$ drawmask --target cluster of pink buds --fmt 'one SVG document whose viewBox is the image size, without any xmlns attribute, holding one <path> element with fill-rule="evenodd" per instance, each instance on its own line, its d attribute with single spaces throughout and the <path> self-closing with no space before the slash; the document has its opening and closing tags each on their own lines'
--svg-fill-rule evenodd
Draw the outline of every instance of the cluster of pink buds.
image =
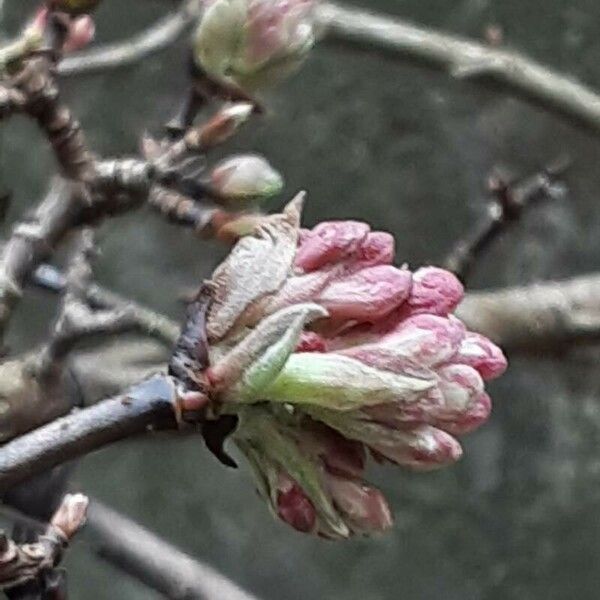
<svg viewBox="0 0 600 600">
<path fill-rule="evenodd" d="M 296 200 L 280 215 L 271 216 L 250 236 L 243 238 L 213 276 L 214 302 L 207 321 L 212 363 L 204 376 L 220 410 L 241 416 L 236 441 L 255 469 L 262 491 L 277 515 L 297 529 L 333 538 L 384 530 L 391 524 L 390 512 L 381 493 L 362 481 L 367 452 L 376 459 L 423 471 L 454 463 L 462 454 L 457 437 L 474 429 L 486 420 L 492 407 L 483 382 L 498 376 L 507 368 L 504 355 L 489 339 L 469 331 L 452 313 L 462 298 L 464 288 L 452 273 L 431 266 L 414 272 L 394 266 L 394 240 L 390 234 L 371 231 L 367 224 L 350 221 L 322 223 L 310 231 L 299 229 L 300 204 Z"/>
<path fill-rule="evenodd" d="M 314 42 L 312 11 L 312 0 L 206 0 L 206 9 L 194 36 L 194 56 L 197 65 L 217 80 L 232 82 L 246 90 L 253 91 L 276 83 L 288 75 L 301 65 Z"/>
</svg>

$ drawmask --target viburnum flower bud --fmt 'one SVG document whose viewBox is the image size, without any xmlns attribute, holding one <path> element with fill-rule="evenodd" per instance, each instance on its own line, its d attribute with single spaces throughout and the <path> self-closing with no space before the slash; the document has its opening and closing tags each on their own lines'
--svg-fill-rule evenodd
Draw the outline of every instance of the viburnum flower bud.
<svg viewBox="0 0 600 600">
<path fill-rule="evenodd" d="M 250 92 L 273 84 L 287 76 L 300 66 L 314 42 L 312 15 L 312 0 L 207 0 L 205 12 L 197 28 L 194 38 L 194 56 L 197 64 L 211 76 L 219 80 L 233 82 Z"/>
<path fill-rule="evenodd" d="M 457 437 L 479 427 L 490 415 L 491 405 L 484 381 L 500 376 L 508 364 L 500 349 L 484 336 L 469 331 L 452 313 L 462 298 L 463 287 L 453 274 L 431 266 L 415 271 L 393 266 L 394 242 L 389 233 L 373 232 L 367 224 L 350 221 L 323 223 L 308 231 L 299 228 L 302 197 L 296 198 L 282 214 L 266 217 L 251 235 L 242 238 L 212 277 L 213 300 L 206 320 L 211 365 L 202 375 L 214 405 L 227 414 L 239 414 L 241 423 L 234 437 L 257 473 L 261 488 L 276 515 L 297 529 L 334 538 L 387 529 L 392 520 L 383 496 L 362 480 L 366 449 L 375 459 L 419 470 L 438 468 L 455 462 L 463 453 Z"/>
<path fill-rule="evenodd" d="M 213 191 L 222 199 L 234 201 L 263 198 L 267 198 L 280 192 L 283 187 L 283 180 L 280 174 L 262 157 L 258 155 L 248 154 L 246 155 L 234 155 L 224 160 L 215 166 L 210 175 L 210 183 Z"/>
</svg>

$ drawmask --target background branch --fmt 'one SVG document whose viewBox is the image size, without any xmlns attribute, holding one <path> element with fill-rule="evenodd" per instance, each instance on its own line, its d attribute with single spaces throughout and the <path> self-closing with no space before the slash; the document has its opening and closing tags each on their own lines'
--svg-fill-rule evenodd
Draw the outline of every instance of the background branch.
<svg viewBox="0 0 600 600">
<path fill-rule="evenodd" d="M 93 535 L 97 554 L 102 558 L 119 569 L 126 572 L 168 598 L 175 600 L 256 600 L 256 597 L 243 590 L 208 565 L 199 562 L 126 517 L 95 500 L 90 505 L 87 524 Z"/>
<path fill-rule="evenodd" d="M 461 38 L 410 24 L 403 20 L 329 2 L 318 5 L 317 14 L 325 39 L 340 44 L 364 50 L 377 51 L 419 65 L 424 65 L 444 72 L 457 79 L 494 86 L 527 102 L 550 112 L 581 127 L 588 132 L 600 136 L 600 96 L 589 88 L 573 79 L 557 73 L 528 59 L 516 52 L 490 47 Z"/>
<path fill-rule="evenodd" d="M 481 332 L 509 351 L 565 351 L 570 345 L 581 342 L 598 342 L 600 338 L 600 274 L 593 274 L 563 281 L 542 283 L 487 292 L 469 293 L 457 310 L 456 315 L 465 321 L 470 329 Z"/>
<path fill-rule="evenodd" d="M 489 198 L 484 216 L 474 229 L 455 245 L 445 262 L 445 268 L 453 272 L 465 283 L 477 259 L 512 225 L 519 221 L 523 216 L 525 211 L 545 200 L 555 200 L 564 196 L 565 186 L 558 179 L 566 167 L 561 161 L 540 172 L 516 182 L 511 182 L 499 173 L 492 174 L 488 181 Z"/>
</svg>

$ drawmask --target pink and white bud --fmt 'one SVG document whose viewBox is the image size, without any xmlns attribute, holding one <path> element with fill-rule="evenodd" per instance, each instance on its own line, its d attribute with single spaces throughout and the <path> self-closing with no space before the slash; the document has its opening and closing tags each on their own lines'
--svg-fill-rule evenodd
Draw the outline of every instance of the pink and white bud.
<svg viewBox="0 0 600 600">
<path fill-rule="evenodd" d="M 69 23 L 66 38 L 63 47 L 63 52 L 67 54 L 81 50 L 88 46 L 94 39 L 96 30 L 93 18 L 88 15 L 84 15 L 75 18 Z"/>
<path fill-rule="evenodd" d="M 507 367 L 507 360 L 501 349 L 488 339 L 481 335 L 476 333 L 468 332 L 458 349 L 457 353 L 453 359 L 454 362 L 469 365 L 478 371 L 484 380 L 489 380 L 494 379 L 503 374 Z"/>
<path fill-rule="evenodd" d="M 53 516 L 51 521 L 51 525 L 56 528 L 64 535 L 67 540 L 70 540 L 83 525 L 85 523 L 89 500 L 84 494 L 66 494 L 63 499 L 59 507 Z"/>
<path fill-rule="evenodd" d="M 213 190 L 219 197 L 226 200 L 239 201 L 262 198 L 267 198 L 280 192 L 283 187 L 283 178 L 262 156 L 249 154 L 232 156 L 224 160 L 213 168 L 210 178 L 210 183 Z"/>
<path fill-rule="evenodd" d="M 313 230 L 302 230 L 295 259 L 295 266 L 306 273 L 346 260 L 355 254 L 366 239 L 370 231 L 370 227 L 365 223 L 353 221 L 335 221 L 318 224 Z"/>
<path fill-rule="evenodd" d="M 456 437 L 472 431 L 488 419 L 492 406 L 483 381 L 499 376 L 506 369 L 506 358 L 489 339 L 469 331 L 452 313 L 464 294 L 462 284 L 450 273 L 432 266 L 413 272 L 394 266 L 394 238 L 356 221 L 323 223 L 310 230 L 300 230 L 297 209 L 292 220 L 287 212 L 262 225 L 238 245 L 213 278 L 215 304 L 209 313 L 207 326 L 211 343 L 211 367 L 203 373 L 221 407 L 240 415 L 239 444 L 258 473 L 263 493 L 276 514 L 296 529 L 332 539 L 385 530 L 392 524 L 391 514 L 382 494 L 363 482 L 367 450 L 375 459 L 418 470 L 428 470 L 452 464 L 462 456 L 462 448 Z"/>
<path fill-rule="evenodd" d="M 234 135 L 243 124 L 246 123 L 250 116 L 254 111 L 254 104 L 239 102 L 224 107 L 205 124 L 200 132 L 198 144 L 201 148 L 209 148 L 222 143 Z"/>
<path fill-rule="evenodd" d="M 416 271 L 413 276 L 413 286 L 405 307 L 408 314 L 429 314 L 447 316 L 453 311 L 463 298 L 464 288 L 460 281 L 451 272 L 435 267 L 426 267 Z"/>
<path fill-rule="evenodd" d="M 392 235 L 384 232 L 372 232 L 367 224 L 354 221 L 333 221 L 319 224 L 312 230 L 302 230 L 295 261 L 295 267 L 304 272 L 311 272 L 328 266 L 344 264 L 346 268 L 355 270 L 369 266 L 389 264 L 393 262 L 395 242 Z"/>
<path fill-rule="evenodd" d="M 384 317 L 400 306 L 408 297 L 411 287 L 411 275 L 409 271 L 396 268 L 390 265 L 379 265 L 361 270 L 348 276 L 332 280 L 313 300 L 327 309 L 332 320 L 340 320 L 360 322 L 375 322 Z"/>
<path fill-rule="evenodd" d="M 463 435 L 472 432 L 486 422 L 490 415 L 492 407 L 491 399 L 487 393 L 483 393 L 474 399 L 466 412 L 460 416 L 437 425 L 453 435 Z"/>
<path fill-rule="evenodd" d="M 351 530 L 355 533 L 374 533 L 383 532 L 391 528 L 393 524 L 393 518 L 388 504 L 382 493 L 377 489 L 358 481 L 331 475 L 327 475 L 327 482 L 333 501 Z"/>
<path fill-rule="evenodd" d="M 286 523 L 298 531 L 305 533 L 309 533 L 315 530 L 317 515 L 316 509 L 310 499 L 296 482 L 284 473 L 280 473 L 276 493 L 276 506 L 278 516 Z"/>
<path fill-rule="evenodd" d="M 197 64 L 215 79 L 233 82 L 245 89 L 252 91 L 273 85 L 290 74 L 301 65 L 314 42 L 312 4 L 311 0 L 211 0 L 196 30 L 194 38 L 194 56 Z"/>
<path fill-rule="evenodd" d="M 454 317 L 446 318 L 435 315 L 425 314 L 418 314 L 399 323 L 393 332 L 380 336 L 378 344 L 390 349 L 411 360 L 416 364 L 429 367 L 449 361 L 456 354 L 466 334 L 466 329 L 463 323 Z"/>
</svg>

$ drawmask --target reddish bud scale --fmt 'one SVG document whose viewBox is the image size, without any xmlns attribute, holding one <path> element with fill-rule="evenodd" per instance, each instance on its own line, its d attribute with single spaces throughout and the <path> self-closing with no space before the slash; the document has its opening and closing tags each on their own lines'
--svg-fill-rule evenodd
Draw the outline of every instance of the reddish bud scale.
<svg viewBox="0 0 600 600">
<path fill-rule="evenodd" d="M 312 503 L 298 484 L 283 474 L 280 478 L 279 487 L 277 494 L 277 506 L 278 516 L 285 522 L 296 530 L 304 533 L 308 533 L 314 531 L 316 523 L 316 511 Z"/>
</svg>

